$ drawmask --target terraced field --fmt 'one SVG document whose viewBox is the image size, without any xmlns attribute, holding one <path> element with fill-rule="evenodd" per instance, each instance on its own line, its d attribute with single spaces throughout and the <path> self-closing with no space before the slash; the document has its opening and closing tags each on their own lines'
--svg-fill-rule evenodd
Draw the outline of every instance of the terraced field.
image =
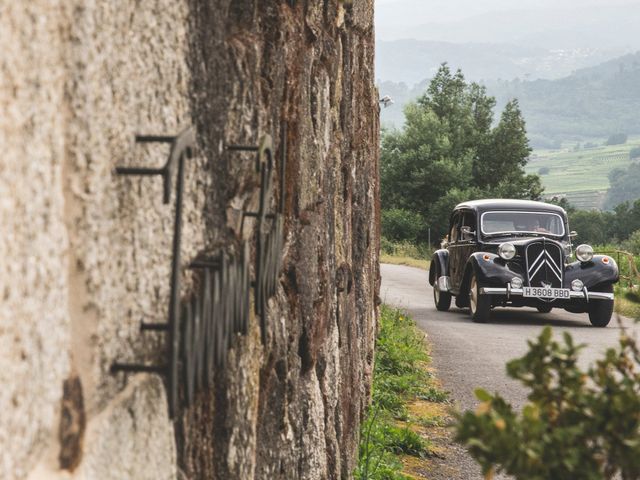
<svg viewBox="0 0 640 480">
<path fill-rule="evenodd" d="M 602 146 L 594 148 L 573 151 L 573 148 L 552 151 L 548 150 L 534 151 L 531 159 L 525 170 L 529 173 L 539 173 L 541 169 L 548 169 L 548 173 L 540 175 L 545 191 L 545 196 L 558 195 L 566 195 L 569 201 L 577 207 L 586 209 L 601 208 L 604 198 L 609 187 L 608 173 L 615 168 L 625 168 L 630 164 L 629 151 L 634 147 L 640 145 L 640 136 L 630 137 L 626 144 L 613 146 Z"/>
</svg>

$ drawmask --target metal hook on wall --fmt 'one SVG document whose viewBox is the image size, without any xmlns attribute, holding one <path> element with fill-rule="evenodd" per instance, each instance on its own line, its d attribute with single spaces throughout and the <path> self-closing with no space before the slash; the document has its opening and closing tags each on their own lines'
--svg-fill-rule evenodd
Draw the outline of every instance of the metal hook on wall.
<svg viewBox="0 0 640 480">
<path fill-rule="evenodd" d="M 170 416 L 173 417 L 178 401 L 178 382 L 179 326 L 180 304 L 179 300 L 180 290 L 180 255 L 184 182 L 184 168 L 185 158 L 192 158 L 195 147 L 195 131 L 189 126 L 176 136 L 162 135 L 136 135 L 135 139 L 136 143 L 147 143 L 158 142 L 171 144 L 170 151 L 165 165 L 160 168 L 134 167 L 116 167 L 115 171 L 117 175 L 138 176 L 159 175 L 163 180 L 163 204 L 169 204 L 171 197 L 173 172 L 177 170 L 175 183 L 176 187 L 176 194 L 170 283 L 170 297 L 167 323 L 141 323 L 141 331 L 157 331 L 167 333 L 168 357 L 166 364 L 156 366 L 131 363 L 113 363 L 110 369 L 112 373 L 123 372 L 138 372 L 157 373 L 163 375 L 167 381 L 169 409 Z"/>
<path fill-rule="evenodd" d="M 226 150 L 256 152 L 256 169 L 260 176 L 260 184 L 259 203 L 257 211 L 244 211 L 242 224 L 244 228 L 244 217 L 252 217 L 257 219 L 255 278 L 252 284 L 254 288 L 255 312 L 261 319 L 261 342 L 266 345 L 267 321 L 266 311 L 268 299 L 275 295 L 277 288 L 277 279 L 280 269 L 282 255 L 284 222 L 283 217 L 285 201 L 286 141 L 287 126 L 284 122 L 281 132 L 282 137 L 279 179 L 280 183 L 280 199 L 276 211 L 267 214 L 268 204 L 271 200 L 273 187 L 274 154 L 272 140 L 269 135 L 262 136 L 258 146 L 244 145 L 228 145 Z M 271 220 L 270 227 L 266 229 L 267 220 Z"/>
<path fill-rule="evenodd" d="M 214 367 L 223 367 L 234 335 L 248 333 L 251 287 L 254 291 L 256 313 L 260 318 L 262 344 L 266 344 L 267 323 L 267 302 L 276 292 L 282 257 L 285 197 L 286 123 L 282 129 L 282 139 L 279 177 L 280 183 L 280 197 L 276 208 L 271 214 L 268 210 L 273 197 L 274 155 L 271 137 L 266 134 L 256 146 L 240 145 L 227 145 L 229 151 L 250 151 L 256 154 L 256 171 L 260 176 L 259 206 L 256 212 L 243 212 L 243 227 L 245 216 L 257 218 L 256 237 L 255 280 L 251 281 L 249 268 L 250 256 L 249 244 L 244 241 L 238 254 L 222 251 L 213 256 L 202 256 L 189 263 L 188 268 L 197 272 L 195 292 L 181 302 L 180 295 L 181 261 L 180 257 L 185 159 L 192 157 L 195 147 L 195 133 L 191 126 L 175 136 L 161 135 L 139 135 L 135 137 L 137 143 L 161 142 L 171 144 L 168 160 L 162 168 L 134 167 L 116 167 L 115 174 L 135 176 L 160 176 L 163 181 L 163 204 L 170 204 L 173 188 L 174 171 L 176 192 L 168 317 L 167 322 L 151 323 L 141 322 L 141 332 L 153 331 L 166 333 L 167 347 L 166 361 L 160 365 L 115 362 L 111 366 L 111 372 L 136 372 L 157 373 L 164 377 L 168 392 L 169 414 L 172 419 L 180 406 L 192 404 L 198 391 L 210 386 Z"/>
</svg>

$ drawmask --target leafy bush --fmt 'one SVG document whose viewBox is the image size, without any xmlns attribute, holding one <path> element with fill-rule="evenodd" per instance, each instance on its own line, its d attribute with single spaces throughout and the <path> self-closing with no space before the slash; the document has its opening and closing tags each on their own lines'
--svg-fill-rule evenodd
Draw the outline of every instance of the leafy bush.
<svg viewBox="0 0 640 480">
<path fill-rule="evenodd" d="M 481 403 L 475 412 L 467 412 L 460 416 L 457 426 L 457 439 L 467 446 L 471 454 L 480 464 L 485 475 L 495 471 L 503 471 L 521 480 L 558 479 L 640 479 L 640 352 L 635 342 L 623 334 L 617 347 L 608 349 L 602 358 L 586 371 L 578 367 L 578 354 L 582 347 L 574 344 L 571 336 L 565 332 L 563 345 L 552 339 L 551 329 L 546 327 L 536 341 L 529 341 L 529 350 L 526 355 L 507 364 L 508 374 L 529 389 L 529 402 L 519 415 L 499 394 L 492 395 L 480 389 L 475 392 Z"/>
<path fill-rule="evenodd" d="M 400 209 L 389 209 L 382 211 L 381 220 L 382 232 L 383 236 L 392 240 L 400 241 L 404 240 L 412 242 L 416 240 L 418 233 L 425 229 L 424 221 L 419 214 L 408 210 Z"/>
<path fill-rule="evenodd" d="M 623 249 L 635 255 L 640 255 L 640 230 L 635 230 L 629 237 L 622 245 Z"/>
<path fill-rule="evenodd" d="M 623 133 L 617 133 L 619 134 L 614 134 L 609 136 L 609 137 L 605 143 L 607 145 L 617 145 L 624 144 L 626 143 L 628 138 L 627 134 Z"/>
<path fill-rule="evenodd" d="M 630 160 L 634 160 L 635 159 L 640 158 L 640 146 L 639 146 L 631 149 L 629 155 Z"/>
</svg>

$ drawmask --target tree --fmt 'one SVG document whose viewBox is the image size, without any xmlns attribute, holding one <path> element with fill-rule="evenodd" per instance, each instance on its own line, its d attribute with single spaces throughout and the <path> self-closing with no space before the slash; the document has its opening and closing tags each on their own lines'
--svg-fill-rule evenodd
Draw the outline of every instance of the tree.
<svg viewBox="0 0 640 480">
<path fill-rule="evenodd" d="M 578 235 L 574 243 L 585 243 L 593 245 L 602 245 L 611 242 L 613 236 L 613 232 L 615 225 L 612 213 L 606 212 L 581 210 L 577 210 L 569 213 L 569 225 L 571 229 L 576 231 Z"/>
<path fill-rule="evenodd" d="M 612 170 L 609 174 L 610 187 L 605 198 L 605 208 L 611 209 L 623 202 L 630 201 L 634 201 L 640 197 L 640 164 L 635 163 L 630 165 L 626 170 L 618 168 Z"/>
<path fill-rule="evenodd" d="M 616 145 L 625 144 L 628 138 L 627 134 L 623 133 L 620 133 L 616 134 L 610 135 L 605 143 L 607 145 Z"/>
<path fill-rule="evenodd" d="M 443 63 L 419 100 L 405 107 L 405 130 L 383 131 L 381 154 L 381 193 L 383 210 L 400 209 L 417 213 L 423 218 L 423 231 L 419 233 L 419 239 L 426 240 L 426 225 L 431 227 L 433 240 L 444 235 L 448 227 L 448 217 L 453 206 L 460 201 L 482 197 L 539 198 L 542 191 L 539 176 L 525 175 L 524 169 L 531 151 L 527 140 L 525 123 L 516 100 L 510 101 L 506 106 L 497 125 L 492 128 L 495 99 L 487 95 L 485 88 L 479 84 L 466 82 L 461 71 L 453 72 Z"/>
<path fill-rule="evenodd" d="M 422 217 L 416 212 L 400 209 L 388 209 L 382 211 L 381 221 L 382 233 L 385 238 L 398 241 L 407 240 L 412 242 L 416 240 L 417 236 L 424 228 Z"/>
<path fill-rule="evenodd" d="M 531 152 L 526 132 L 526 127 L 516 98 L 507 103 L 497 126 L 490 134 L 490 150 L 486 158 L 480 159 L 482 163 L 482 174 L 474 178 L 474 183 L 479 187 L 488 188 L 493 196 L 508 198 L 524 198 L 539 199 L 543 190 L 539 177 L 535 175 L 525 175 L 524 168 Z"/>
</svg>

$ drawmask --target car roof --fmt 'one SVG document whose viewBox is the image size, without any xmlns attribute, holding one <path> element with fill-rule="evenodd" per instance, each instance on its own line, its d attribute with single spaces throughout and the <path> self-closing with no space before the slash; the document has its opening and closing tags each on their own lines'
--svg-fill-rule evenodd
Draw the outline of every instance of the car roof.
<svg viewBox="0 0 640 480">
<path fill-rule="evenodd" d="M 527 200 L 505 199 L 482 199 L 478 200 L 474 200 L 461 203 L 456 206 L 455 210 L 463 209 L 482 210 L 482 211 L 499 209 L 510 210 L 517 210 L 521 209 L 526 210 L 543 210 L 558 213 L 562 215 L 566 215 L 565 210 L 559 206 L 542 202 Z"/>
</svg>

